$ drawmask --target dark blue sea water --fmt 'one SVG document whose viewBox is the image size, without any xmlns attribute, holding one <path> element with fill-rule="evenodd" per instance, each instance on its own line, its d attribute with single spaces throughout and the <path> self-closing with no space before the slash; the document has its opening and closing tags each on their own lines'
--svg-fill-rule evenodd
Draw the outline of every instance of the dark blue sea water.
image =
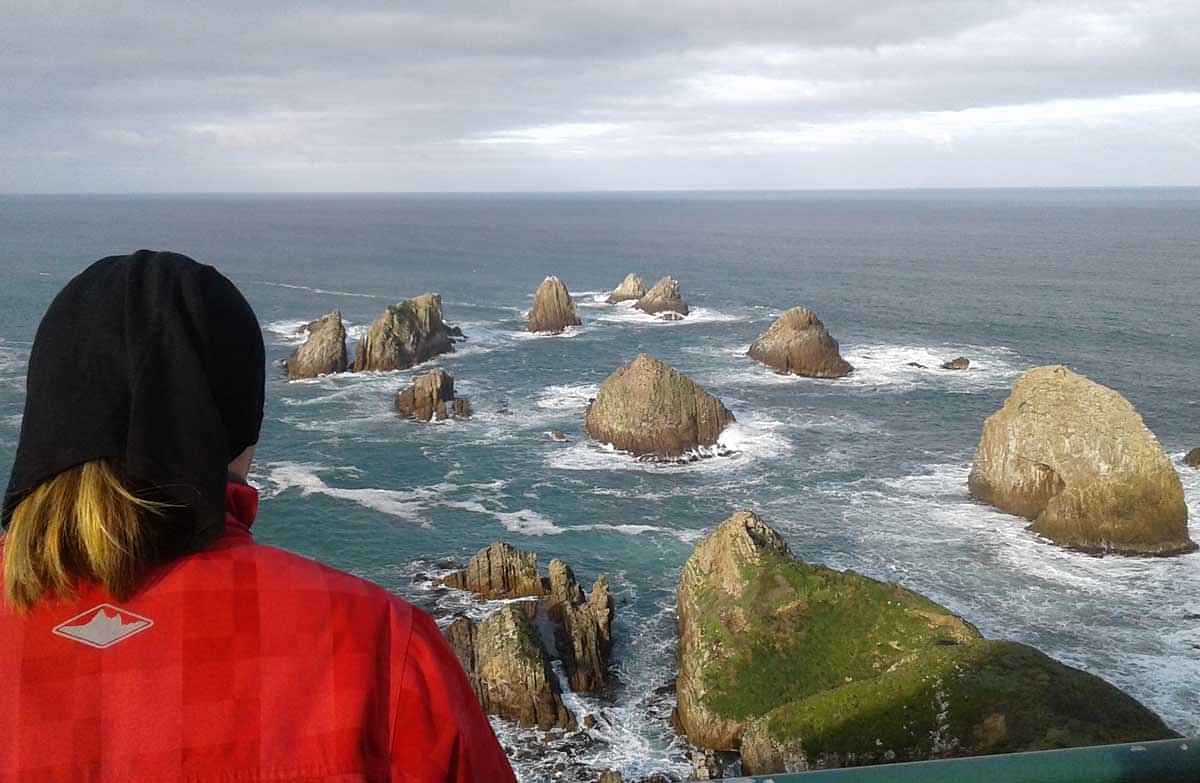
<svg viewBox="0 0 1200 783">
<path fill-rule="evenodd" d="M 457 354 L 439 358 L 479 413 L 473 421 L 421 426 L 393 416 L 390 397 L 413 373 L 346 375 L 294 383 L 270 374 L 267 419 L 252 480 L 263 489 L 259 539 L 328 561 L 437 609 L 456 603 L 413 580 L 447 558 L 462 559 L 497 538 L 571 562 L 583 580 L 609 572 L 619 597 L 617 649 L 623 686 L 614 703 L 582 702 L 606 716 L 589 747 L 572 752 L 574 763 L 638 773 L 685 770 L 682 747 L 651 708 L 663 709 L 650 693 L 673 677 L 673 587 L 693 542 L 735 509 L 754 509 L 785 533 L 797 555 L 902 583 L 962 613 L 989 635 L 1018 639 L 1115 682 L 1155 709 L 1181 732 L 1200 733 L 1200 554 L 1168 559 L 1093 558 L 1035 540 L 1020 521 L 969 501 L 964 484 L 983 419 L 1000 406 L 1017 374 L 1039 364 L 1064 363 L 1126 394 L 1173 457 L 1200 443 L 1200 314 L 1200 190 L 884 192 L 880 193 L 406 196 L 0 197 L 0 470 L 7 474 L 20 425 L 24 364 L 37 320 L 59 287 L 90 260 L 143 247 L 176 250 L 219 266 L 241 287 L 259 314 L 274 363 L 295 347 L 295 327 L 336 307 L 360 331 L 389 303 L 430 290 L 442 293 L 447 317 L 470 336 Z M 582 409 L 604 376 L 642 350 L 654 354 L 720 395 L 739 420 L 724 438 L 739 455 L 683 467 L 646 466 L 587 442 L 582 432 Z M 747 344 L 781 311 L 798 303 L 816 309 L 858 371 L 840 382 L 780 378 L 744 357 Z M 629 272 L 679 278 L 694 315 L 681 323 L 661 323 L 599 300 Z M 546 274 L 562 276 L 577 298 L 584 325 L 562 337 L 530 337 L 520 315 Z M 554 751 L 519 763 L 525 781 L 548 779 L 566 756 Z M 1200 473 L 1180 467 L 1194 521 L 1200 513 Z M 917 369 L 961 354 L 974 363 L 966 373 Z M 506 744 L 524 748 L 531 735 L 499 725 Z M 547 441 L 550 429 L 569 434 L 568 446 Z"/>
</svg>

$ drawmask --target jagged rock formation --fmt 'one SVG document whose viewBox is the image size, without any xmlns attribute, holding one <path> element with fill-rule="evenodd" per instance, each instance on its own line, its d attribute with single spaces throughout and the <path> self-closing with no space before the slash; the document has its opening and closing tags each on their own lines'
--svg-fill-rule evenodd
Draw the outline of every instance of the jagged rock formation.
<svg viewBox="0 0 1200 783">
<path fill-rule="evenodd" d="M 854 368 L 841 357 L 837 341 L 830 336 L 824 325 L 811 310 L 804 307 L 794 307 L 782 314 L 750 345 L 748 355 L 781 373 L 820 378 L 839 378 L 851 373 Z"/>
<path fill-rule="evenodd" d="M 1190 450 L 1184 457 L 1184 464 L 1190 467 L 1196 468 L 1200 468 L 1200 447 L 1197 447 Z"/>
<path fill-rule="evenodd" d="M 602 383 L 596 398 L 588 407 L 585 418 L 585 430 L 593 439 L 637 455 L 652 455 L 659 458 L 674 458 L 701 447 L 713 446 L 724 428 L 736 420 L 721 402 L 678 371 L 645 354 L 641 354 L 631 364 L 615 371 Z"/>
<path fill-rule="evenodd" d="M 1031 530 L 1063 545 L 1088 551 L 1162 555 L 1193 551 L 1197 547 L 1188 536 L 1188 510 L 1176 468 L 1130 403 L 1118 393 L 1059 365 L 1028 370 L 1017 382 L 1002 408 L 986 420 L 968 481 L 970 495 L 1001 510 L 1032 520 Z"/>
<path fill-rule="evenodd" d="M 941 364 L 941 368 L 948 370 L 965 370 L 970 368 L 970 360 L 966 357 L 960 356 Z"/>
<path fill-rule="evenodd" d="M 647 292 L 638 300 L 634 307 L 648 314 L 672 313 L 682 316 L 688 315 L 690 311 L 688 306 L 681 297 L 679 283 L 672 277 L 668 276 L 661 279 Z"/>
<path fill-rule="evenodd" d="M 528 328 L 530 332 L 560 333 L 570 326 L 577 326 L 581 324 L 573 301 L 565 284 L 557 276 L 549 276 L 541 283 L 535 293 L 533 303 L 528 316 Z"/>
<path fill-rule="evenodd" d="M 638 274 L 630 273 L 624 279 L 618 287 L 611 292 L 607 299 L 607 303 L 614 304 L 624 301 L 639 300 L 648 292 L 644 281 Z"/>
<path fill-rule="evenodd" d="M 344 372 L 347 367 L 346 332 L 340 311 L 335 310 L 303 327 L 301 331 L 309 333 L 306 342 L 297 348 L 285 362 L 286 371 L 290 379 L 310 378 L 329 373 Z"/>
<path fill-rule="evenodd" d="M 575 729 L 575 719 L 563 703 L 561 691 L 538 633 L 529 616 L 517 605 L 507 605 L 476 624 L 467 617 L 458 617 L 445 632 L 468 676 L 485 711 L 512 720 L 525 727 Z"/>
<path fill-rule="evenodd" d="M 447 575 L 442 581 L 447 586 L 471 592 L 484 600 L 546 595 L 549 591 L 549 581 L 540 576 L 538 572 L 535 553 L 521 551 L 504 542 L 495 542 L 472 557 L 465 568 Z"/>
<path fill-rule="evenodd" d="M 455 397 L 453 377 L 441 369 L 437 368 L 415 379 L 412 385 L 396 394 L 395 409 L 402 415 L 426 422 L 436 419 L 443 420 L 450 418 L 466 418 L 471 416 L 473 410 L 468 400 Z"/>
<path fill-rule="evenodd" d="M 552 637 L 545 640 L 554 653 L 553 657 L 562 661 L 572 691 L 589 693 L 604 692 L 610 687 L 609 671 L 611 662 L 614 603 L 609 591 L 607 576 L 598 577 L 589 596 L 584 593 L 569 565 L 559 559 L 549 563 L 549 577 L 542 577 L 538 572 L 536 554 L 518 550 L 506 543 L 497 542 L 473 556 L 465 569 L 451 573 L 442 580 L 444 585 L 469 591 L 489 600 L 535 597 L 540 600 L 523 605 L 528 615 L 547 621 L 543 624 L 552 631 Z"/>
<path fill-rule="evenodd" d="M 973 625 L 916 593 L 851 572 L 841 572 L 795 560 L 780 535 L 752 513 L 735 513 L 697 546 L 683 569 L 678 590 L 679 634 L 678 725 L 698 747 L 741 751 L 744 773 L 755 774 L 933 758 L 1160 739 L 1176 736 L 1154 714 L 1115 687 L 1020 644 L 984 639 Z"/>
<path fill-rule="evenodd" d="M 461 331 L 448 327 L 443 320 L 440 294 L 425 294 L 388 307 L 370 326 L 366 335 L 358 343 L 352 370 L 357 371 L 386 371 L 409 368 L 440 354 L 455 351 L 452 337 L 461 336 Z"/>
</svg>

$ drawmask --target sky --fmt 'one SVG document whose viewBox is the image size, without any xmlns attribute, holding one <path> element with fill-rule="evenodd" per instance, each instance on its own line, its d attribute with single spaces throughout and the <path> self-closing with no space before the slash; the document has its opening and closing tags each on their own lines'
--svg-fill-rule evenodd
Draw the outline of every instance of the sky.
<svg viewBox="0 0 1200 783">
<path fill-rule="evenodd" d="M 111 0 L 0 0 L 0 192 L 287 192 L 663 190 L 1200 185 L 1200 0 L 894 0 L 737 0 L 563 0 L 362 2 Z"/>
</svg>

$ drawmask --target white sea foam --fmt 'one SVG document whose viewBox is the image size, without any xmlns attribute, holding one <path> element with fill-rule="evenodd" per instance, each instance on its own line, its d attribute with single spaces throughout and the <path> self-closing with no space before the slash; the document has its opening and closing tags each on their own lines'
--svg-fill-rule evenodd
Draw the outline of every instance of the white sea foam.
<svg viewBox="0 0 1200 783">
<path fill-rule="evenodd" d="M 535 400 L 536 407 L 546 410 L 569 412 L 573 414 L 582 411 L 598 392 L 599 384 L 583 384 L 550 385 L 539 391 Z"/>
<path fill-rule="evenodd" d="M 599 323 L 681 326 L 744 321 L 749 320 L 748 316 L 731 314 L 707 307 L 690 307 L 689 315 L 680 320 L 668 320 L 642 312 L 634 307 L 634 301 L 627 301 L 608 306 L 594 315 L 594 320 Z"/>
<path fill-rule="evenodd" d="M 360 489 L 339 488 L 328 485 L 318 474 L 323 466 L 294 463 L 273 463 L 268 466 L 266 499 L 270 499 L 289 489 L 298 489 L 303 496 L 318 494 L 353 502 L 370 509 L 401 519 L 419 523 L 427 528 L 430 524 L 424 513 L 428 506 L 428 501 L 435 493 L 429 489 L 419 489 L 406 491 L 370 488 Z"/>
<path fill-rule="evenodd" d="M 364 298 L 375 298 L 373 299 L 386 298 L 379 295 L 357 292 L 351 292 L 335 290 L 330 290 L 295 284 L 269 281 L 260 281 L 262 284 L 274 287 L 296 290 L 301 290 L 313 293 L 325 295 L 346 296 Z"/>
</svg>

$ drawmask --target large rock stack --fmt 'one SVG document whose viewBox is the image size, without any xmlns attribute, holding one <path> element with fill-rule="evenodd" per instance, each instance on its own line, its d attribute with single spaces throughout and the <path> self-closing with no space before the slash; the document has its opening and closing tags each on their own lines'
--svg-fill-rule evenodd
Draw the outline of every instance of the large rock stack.
<svg viewBox="0 0 1200 783">
<path fill-rule="evenodd" d="M 679 661 L 677 722 L 692 744 L 720 750 L 740 750 L 745 773 L 754 774 L 1160 739 L 1176 736 L 1150 711 L 1106 681 L 1058 662 L 1025 645 L 984 639 L 971 624 L 916 593 L 850 572 L 840 572 L 795 560 L 780 535 L 754 514 L 736 513 L 696 546 L 683 571 L 678 589 Z"/>
<path fill-rule="evenodd" d="M 533 304 L 528 315 L 528 328 L 529 332 L 560 333 L 569 327 L 581 325 L 581 321 L 577 315 L 574 302 L 565 284 L 557 276 L 549 276 L 541 283 L 535 293 Z"/>
<path fill-rule="evenodd" d="M 305 343 L 296 349 L 285 362 L 288 377 L 292 379 L 309 378 L 331 373 L 344 372 L 347 368 L 346 332 L 340 311 L 335 310 L 316 320 L 309 323 L 304 329 L 308 334 Z"/>
<path fill-rule="evenodd" d="M 1062 366 L 1046 366 L 1027 371 L 1017 382 L 1002 408 L 986 420 L 968 481 L 970 495 L 999 509 L 1032 520 L 1031 530 L 1063 545 L 1088 551 L 1161 555 L 1189 552 L 1197 547 L 1188 534 L 1188 511 L 1179 477 L 1172 462 L 1131 404 L 1120 394 Z"/>
<path fill-rule="evenodd" d="M 451 418 L 466 418 L 471 416 L 472 410 L 469 401 L 455 396 L 453 377 L 440 368 L 436 368 L 428 373 L 418 377 L 410 386 L 397 393 L 394 406 L 399 414 L 421 421 L 444 420 Z"/>
<path fill-rule="evenodd" d="M 830 336 L 824 325 L 812 311 L 804 307 L 794 307 L 781 315 L 750 346 L 748 355 L 781 373 L 820 378 L 839 378 L 851 373 L 854 368 L 841 357 L 837 341 Z"/>
<path fill-rule="evenodd" d="M 638 274 L 630 273 L 624 279 L 610 294 L 607 299 L 607 303 L 614 304 L 624 301 L 633 301 L 640 300 L 648 292 L 644 281 Z"/>
<path fill-rule="evenodd" d="M 607 693 L 612 685 L 610 676 L 614 604 L 604 574 L 597 578 L 590 595 L 585 594 L 569 565 L 557 559 L 549 563 L 549 577 L 539 574 L 535 555 L 498 542 L 477 553 L 463 570 L 452 572 L 443 579 L 444 585 L 469 591 L 486 600 L 532 599 L 512 603 L 477 624 L 465 617 L 457 618 L 445 631 L 465 668 L 485 710 L 529 726 L 574 728 L 576 719 L 562 704 L 561 689 L 551 670 L 551 660 L 560 660 L 572 691 L 584 693 Z M 539 627 L 547 630 L 547 638 L 540 636 Z"/>
<path fill-rule="evenodd" d="M 652 315 L 667 315 L 688 316 L 690 309 L 686 302 L 682 299 L 679 282 L 672 277 L 668 276 L 661 279 L 636 302 L 635 308 Z"/>
<path fill-rule="evenodd" d="M 640 354 L 631 364 L 615 371 L 602 383 L 596 398 L 587 409 L 584 428 L 593 439 L 639 456 L 645 455 L 662 458 L 675 458 L 699 448 L 715 445 L 723 429 L 736 419 L 721 402 L 678 371 L 645 354 Z"/>
<path fill-rule="evenodd" d="M 440 354 L 454 351 L 453 336 L 461 336 L 461 332 L 446 325 L 443 319 L 440 295 L 436 294 L 425 294 L 387 307 L 370 326 L 367 333 L 358 343 L 352 370 L 357 371 L 386 371 L 409 368 Z"/>
</svg>

